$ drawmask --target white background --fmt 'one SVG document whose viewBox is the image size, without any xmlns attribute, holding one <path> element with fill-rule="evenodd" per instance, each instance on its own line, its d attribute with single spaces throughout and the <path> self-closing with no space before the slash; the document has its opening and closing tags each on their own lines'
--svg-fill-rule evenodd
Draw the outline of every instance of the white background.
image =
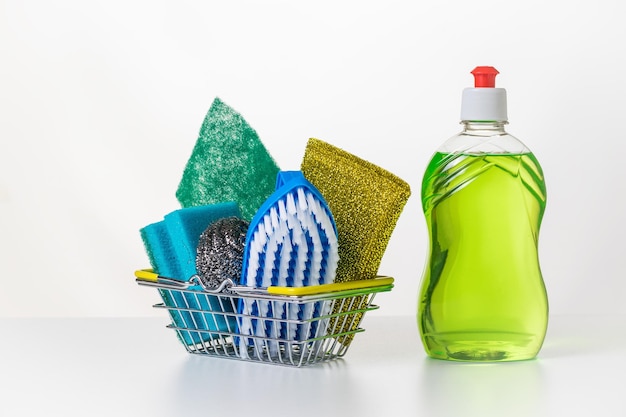
<svg viewBox="0 0 626 417">
<path fill-rule="evenodd" d="M 139 316 L 160 315 L 149 306 L 156 301 L 154 291 L 136 286 L 132 271 L 149 265 L 137 230 L 179 207 L 174 194 L 206 112 L 216 95 L 241 113 L 257 132 L 282 169 L 298 169 L 308 137 L 318 137 L 389 170 L 409 182 L 413 191 L 390 242 L 379 272 L 396 277 L 396 289 L 377 298 L 381 315 L 413 314 L 426 251 L 426 231 L 419 198 L 421 178 L 431 154 L 446 139 L 458 131 L 461 90 L 473 84 L 470 72 L 476 65 L 493 65 L 501 72 L 496 83 L 509 91 L 509 131 L 532 149 L 544 168 L 548 189 L 548 204 L 540 236 L 540 259 L 553 313 L 626 313 L 624 267 L 624 176 L 621 164 L 626 147 L 622 124 L 626 113 L 626 35 L 621 2 L 616 0 L 576 1 L 358 1 L 57 1 L 0 0 L 0 316 Z"/>
</svg>

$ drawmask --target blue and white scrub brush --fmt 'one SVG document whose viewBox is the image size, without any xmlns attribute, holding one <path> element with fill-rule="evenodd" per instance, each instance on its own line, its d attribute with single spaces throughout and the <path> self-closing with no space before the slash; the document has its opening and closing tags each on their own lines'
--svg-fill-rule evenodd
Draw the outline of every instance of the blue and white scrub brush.
<svg viewBox="0 0 626 417">
<path fill-rule="evenodd" d="M 270 286 L 297 287 L 326 284 L 334 282 L 338 261 L 338 245 L 336 225 L 326 202 L 317 189 L 298 171 L 282 171 L 278 173 L 276 190 L 261 207 L 252 220 L 247 233 L 244 254 L 241 284 L 258 288 L 266 288 Z M 307 325 L 287 324 L 283 320 L 306 320 L 330 313 L 322 310 L 321 304 L 326 305 L 330 303 L 307 303 L 303 306 L 279 301 L 241 299 L 238 312 L 244 315 L 240 320 L 240 334 L 257 336 L 258 338 L 240 338 L 239 344 L 242 357 L 248 357 L 247 346 L 254 346 L 256 355 L 262 355 L 264 346 L 263 338 L 272 340 L 266 347 L 272 356 L 277 353 L 280 345 L 278 341 L 300 341 L 320 336 L 326 331 L 327 320 L 317 321 Z"/>
</svg>

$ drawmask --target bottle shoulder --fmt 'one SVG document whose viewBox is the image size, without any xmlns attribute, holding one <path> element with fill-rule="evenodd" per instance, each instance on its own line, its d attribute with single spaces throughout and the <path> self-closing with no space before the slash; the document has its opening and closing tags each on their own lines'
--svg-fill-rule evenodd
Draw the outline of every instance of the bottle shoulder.
<svg viewBox="0 0 626 417">
<path fill-rule="evenodd" d="M 446 140 L 437 150 L 437 152 L 444 153 L 456 153 L 477 154 L 492 153 L 499 154 L 503 153 L 514 154 L 522 154 L 531 152 L 529 148 L 520 140 L 503 130 L 491 131 L 464 130 Z"/>
</svg>

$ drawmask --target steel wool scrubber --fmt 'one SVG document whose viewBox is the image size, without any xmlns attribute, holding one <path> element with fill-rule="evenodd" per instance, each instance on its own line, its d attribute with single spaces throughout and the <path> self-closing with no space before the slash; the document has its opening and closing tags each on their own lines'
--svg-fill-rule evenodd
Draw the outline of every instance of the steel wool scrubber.
<svg viewBox="0 0 626 417">
<path fill-rule="evenodd" d="M 212 222 L 199 237 L 196 260 L 196 267 L 198 276 L 204 287 L 211 288 L 217 288 L 225 280 L 230 279 L 238 285 L 242 267 L 245 238 L 249 223 L 241 218 L 233 216 Z"/>
</svg>

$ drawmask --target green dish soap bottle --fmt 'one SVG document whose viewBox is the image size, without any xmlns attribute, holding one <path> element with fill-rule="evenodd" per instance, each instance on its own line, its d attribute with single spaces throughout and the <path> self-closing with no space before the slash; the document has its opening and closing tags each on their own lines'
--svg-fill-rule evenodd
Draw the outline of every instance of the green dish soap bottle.
<svg viewBox="0 0 626 417">
<path fill-rule="evenodd" d="M 538 258 L 538 236 L 546 201 L 546 191 L 542 169 L 534 155 L 523 143 L 506 132 L 507 116 L 506 90 L 495 86 L 496 69 L 492 67 L 478 67 L 471 72 L 475 78 L 475 87 L 463 90 L 461 117 L 463 130 L 445 142 L 433 156 L 423 177 L 422 190 L 422 203 L 429 234 L 429 254 L 422 278 L 418 306 L 418 326 L 423 344 L 428 355 L 434 358 L 459 361 L 509 361 L 535 358 L 542 345 L 548 324 L 548 300 Z"/>
</svg>

